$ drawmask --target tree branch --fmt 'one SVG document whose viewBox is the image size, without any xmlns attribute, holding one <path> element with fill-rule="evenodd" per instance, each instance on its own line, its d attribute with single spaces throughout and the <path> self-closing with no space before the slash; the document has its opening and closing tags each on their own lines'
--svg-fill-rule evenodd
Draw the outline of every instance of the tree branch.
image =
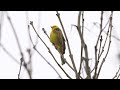
<svg viewBox="0 0 120 90">
<path fill-rule="evenodd" d="M 62 70 L 66 75 L 67 77 L 71 79 L 71 78 L 60 65 L 57 61 L 49 48 L 41 38 L 39 35 L 36 31 L 34 27 L 33 22 L 31 20 L 30 24 L 35 32 L 36 34 L 42 42 L 46 47 L 47 48 L 49 53 L 50 53 L 54 60 L 57 64 Z"/>
<path fill-rule="evenodd" d="M 60 15 L 57 10 L 56 12 L 57 14 L 56 15 L 58 18 L 62 28 L 63 32 L 64 33 L 67 44 L 69 52 L 69 55 L 74 69 L 76 77 L 77 79 L 77 70 L 74 62 L 73 55 L 72 55 L 69 43 L 65 30 L 63 24 L 61 20 Z"/>
<path fill-rule="evenodd" d="M 117 76 L 120 70 L 120 64 L 118 70 L 115 75 L 112 79 L 115 79 Z"/>
<path fill-rule="evenodd" d="M 105 62 L 105 60 L 108 54 L 110 48 L 111 42 L 111 37 L 112 29 L 113 25 L 112 27 L 112 21 L 113 11 L 111 11 L 110 22 L 110 31 L 109 38 L 109 42 L 107 52 L 104 58 L 103 57 L 103 61 L 101 63 L 100 67 L 98 71 L 97 77 L 97 79 L 99 75 L 104 62 Z"/>
</svg>

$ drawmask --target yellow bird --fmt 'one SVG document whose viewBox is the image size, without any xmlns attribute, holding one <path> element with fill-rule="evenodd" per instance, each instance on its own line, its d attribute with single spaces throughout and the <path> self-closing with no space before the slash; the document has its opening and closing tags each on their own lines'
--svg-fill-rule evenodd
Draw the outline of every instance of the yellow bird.
<svg viewBox="0 0 120 90">
<path fill-rule="evenodd" d="M 65 40 L 63 36 L 62 32 L 58 26 L 56 25 L 52 26 L 51 25 L 52 30 L 50 34 L 50 41 L 54 46 L 59 53 L 60 53 L 62 64 L 63 66 L 65 64 L 65 60 L 64 56 L 66 47 L 65 44 Z"/>
</svg>

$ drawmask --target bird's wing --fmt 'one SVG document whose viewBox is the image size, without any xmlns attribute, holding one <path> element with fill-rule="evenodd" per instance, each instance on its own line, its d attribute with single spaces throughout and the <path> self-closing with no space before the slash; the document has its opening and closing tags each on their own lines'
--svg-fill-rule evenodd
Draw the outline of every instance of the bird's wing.
<svg viewBox="0 0 120 90">
<path fill-rule="evenodd" d="M 65 51 L 65 39 L 64 38 L 61 30 L 56 30 L 56 32 L 58 36 L 58 40 L 59 44 L 63 47 L 62 50 L 63 48 L 62 52 L 64 55 Z"/>
<path fill-rule="evenodd" d="M 61 30 L 57 30 L 56 28 L 56 33 L 58 37 L 57 36 L 59 44 L 62 44 L 64 40 L 63 39 L 63 35 Z"/>
</svg>

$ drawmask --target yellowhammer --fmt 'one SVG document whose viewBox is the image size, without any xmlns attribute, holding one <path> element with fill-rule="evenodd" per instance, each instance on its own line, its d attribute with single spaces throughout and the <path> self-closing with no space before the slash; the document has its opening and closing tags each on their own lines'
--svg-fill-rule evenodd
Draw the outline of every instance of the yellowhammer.
<svg viewBox="0 0 120 90">
<path fill-rule="evenodd" d="M 65 47 L 66 49 L 65 44 L 65 40 L 63 36 L 62 32 L 58 26 L 55 25 L 51 27 L 52 29 L 51 33 L 50 34 L 50 42 L 55 46 L 56 50 L 60 53 L 62 64 L 63 66 L 65 63 L 64 55 L 65 53 Z"/>
</svg>

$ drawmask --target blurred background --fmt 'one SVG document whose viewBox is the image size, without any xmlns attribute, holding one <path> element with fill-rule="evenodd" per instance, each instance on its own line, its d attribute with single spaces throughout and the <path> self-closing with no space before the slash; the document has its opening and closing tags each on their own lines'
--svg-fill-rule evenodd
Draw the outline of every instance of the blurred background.
<svg viewBox="0 0 120 90">
<path fill-rule="evenodd" d="M 30 57 L 29 51 L 30 49 L 32 55 L 31 58 L 31 63 L 28 67 L 31 71 L 31 78 L 36 79 L 60 79 L 60 78 L 56 73 L 46 62 L 33 48 L 33 46 L 30 40 L 28 30 L 28 24 L 29 26 L 30 33 L 33 43 L 37 45 L 36 46 L 37 49 L 46 59 L 58 72 L 61 76 L 63 78 L 67 79 L 66 75 L 65 75 L 55 62 L 45 46 L 37 36 L 32 27 L 30 24 L 30 21 L 33 21 L 34 26 L 36 30 L 40 36 L 44 41 L 50 49 L 56 58 L 59 63 L 61 64 L 60 56 L 45 34 L 42 29 L 43 28 L 45 29 L 48 35 L 50 35 L 51 30 L 51 26 L 56 25 L 57 25 L 62 29 L 58 19 L 56 15 L 56 11 L 0 11 L 0 45 L 1 43 L 0 50 L 0 79 L 18 79 L 18 75 L 20 67 L 20 61 L 21 55 L 17 42 L 13 29 L 15 30 L 19 41 L 22 52 L 24 54 L 25 62 L 28 63 L 30 59 L 29 57 Z M 100 79 L 112 79 L 118 70 L 120 62 L 120 12 L 118 11 L 114 11 L 113 14 L 113 28 L 111 41 L 112 41 L 110 49 L 107 57 L 100 74 Z M 100 22 L 100 18 L 101 12 L 99 11 L 84 11 L 84 35 L 85 41 L 88 47 L 88 51 L 90 60 L 90 65 L 93 69 L 94 59 L 95 59 L 94 52 L 94 47 L 96 43 L 97 38 L 99 34 Z M 80 54 L 80 45 L 81 45 L 78 33 L 76 29 L 73 25 L 77 25 L 77 23 L 78 15 L 79 11 L 59 11 L 67 36 L 69 40 L 70 45 L 73 56 L 77 69 L 79 68 Z M 28 79 L 29 77 L 28 72 L 22 65 L 20 76 L 21 79 Z M 110 11 L 104 11 L 103 25 L 104 27 L 108 20 L 110 15 Z M 73 77 L 75 76 L 73 71 L 66 65 L 65 65 L 63 66 L 62 66 L 69 75 Z M 65 55 L 65 57 L 72 66 L 69 56 L 68 48 L 66 48 Z M 107 29 L 105 29 L 103 33 L 103 37 L 106 35 Z"/>
</svg>

